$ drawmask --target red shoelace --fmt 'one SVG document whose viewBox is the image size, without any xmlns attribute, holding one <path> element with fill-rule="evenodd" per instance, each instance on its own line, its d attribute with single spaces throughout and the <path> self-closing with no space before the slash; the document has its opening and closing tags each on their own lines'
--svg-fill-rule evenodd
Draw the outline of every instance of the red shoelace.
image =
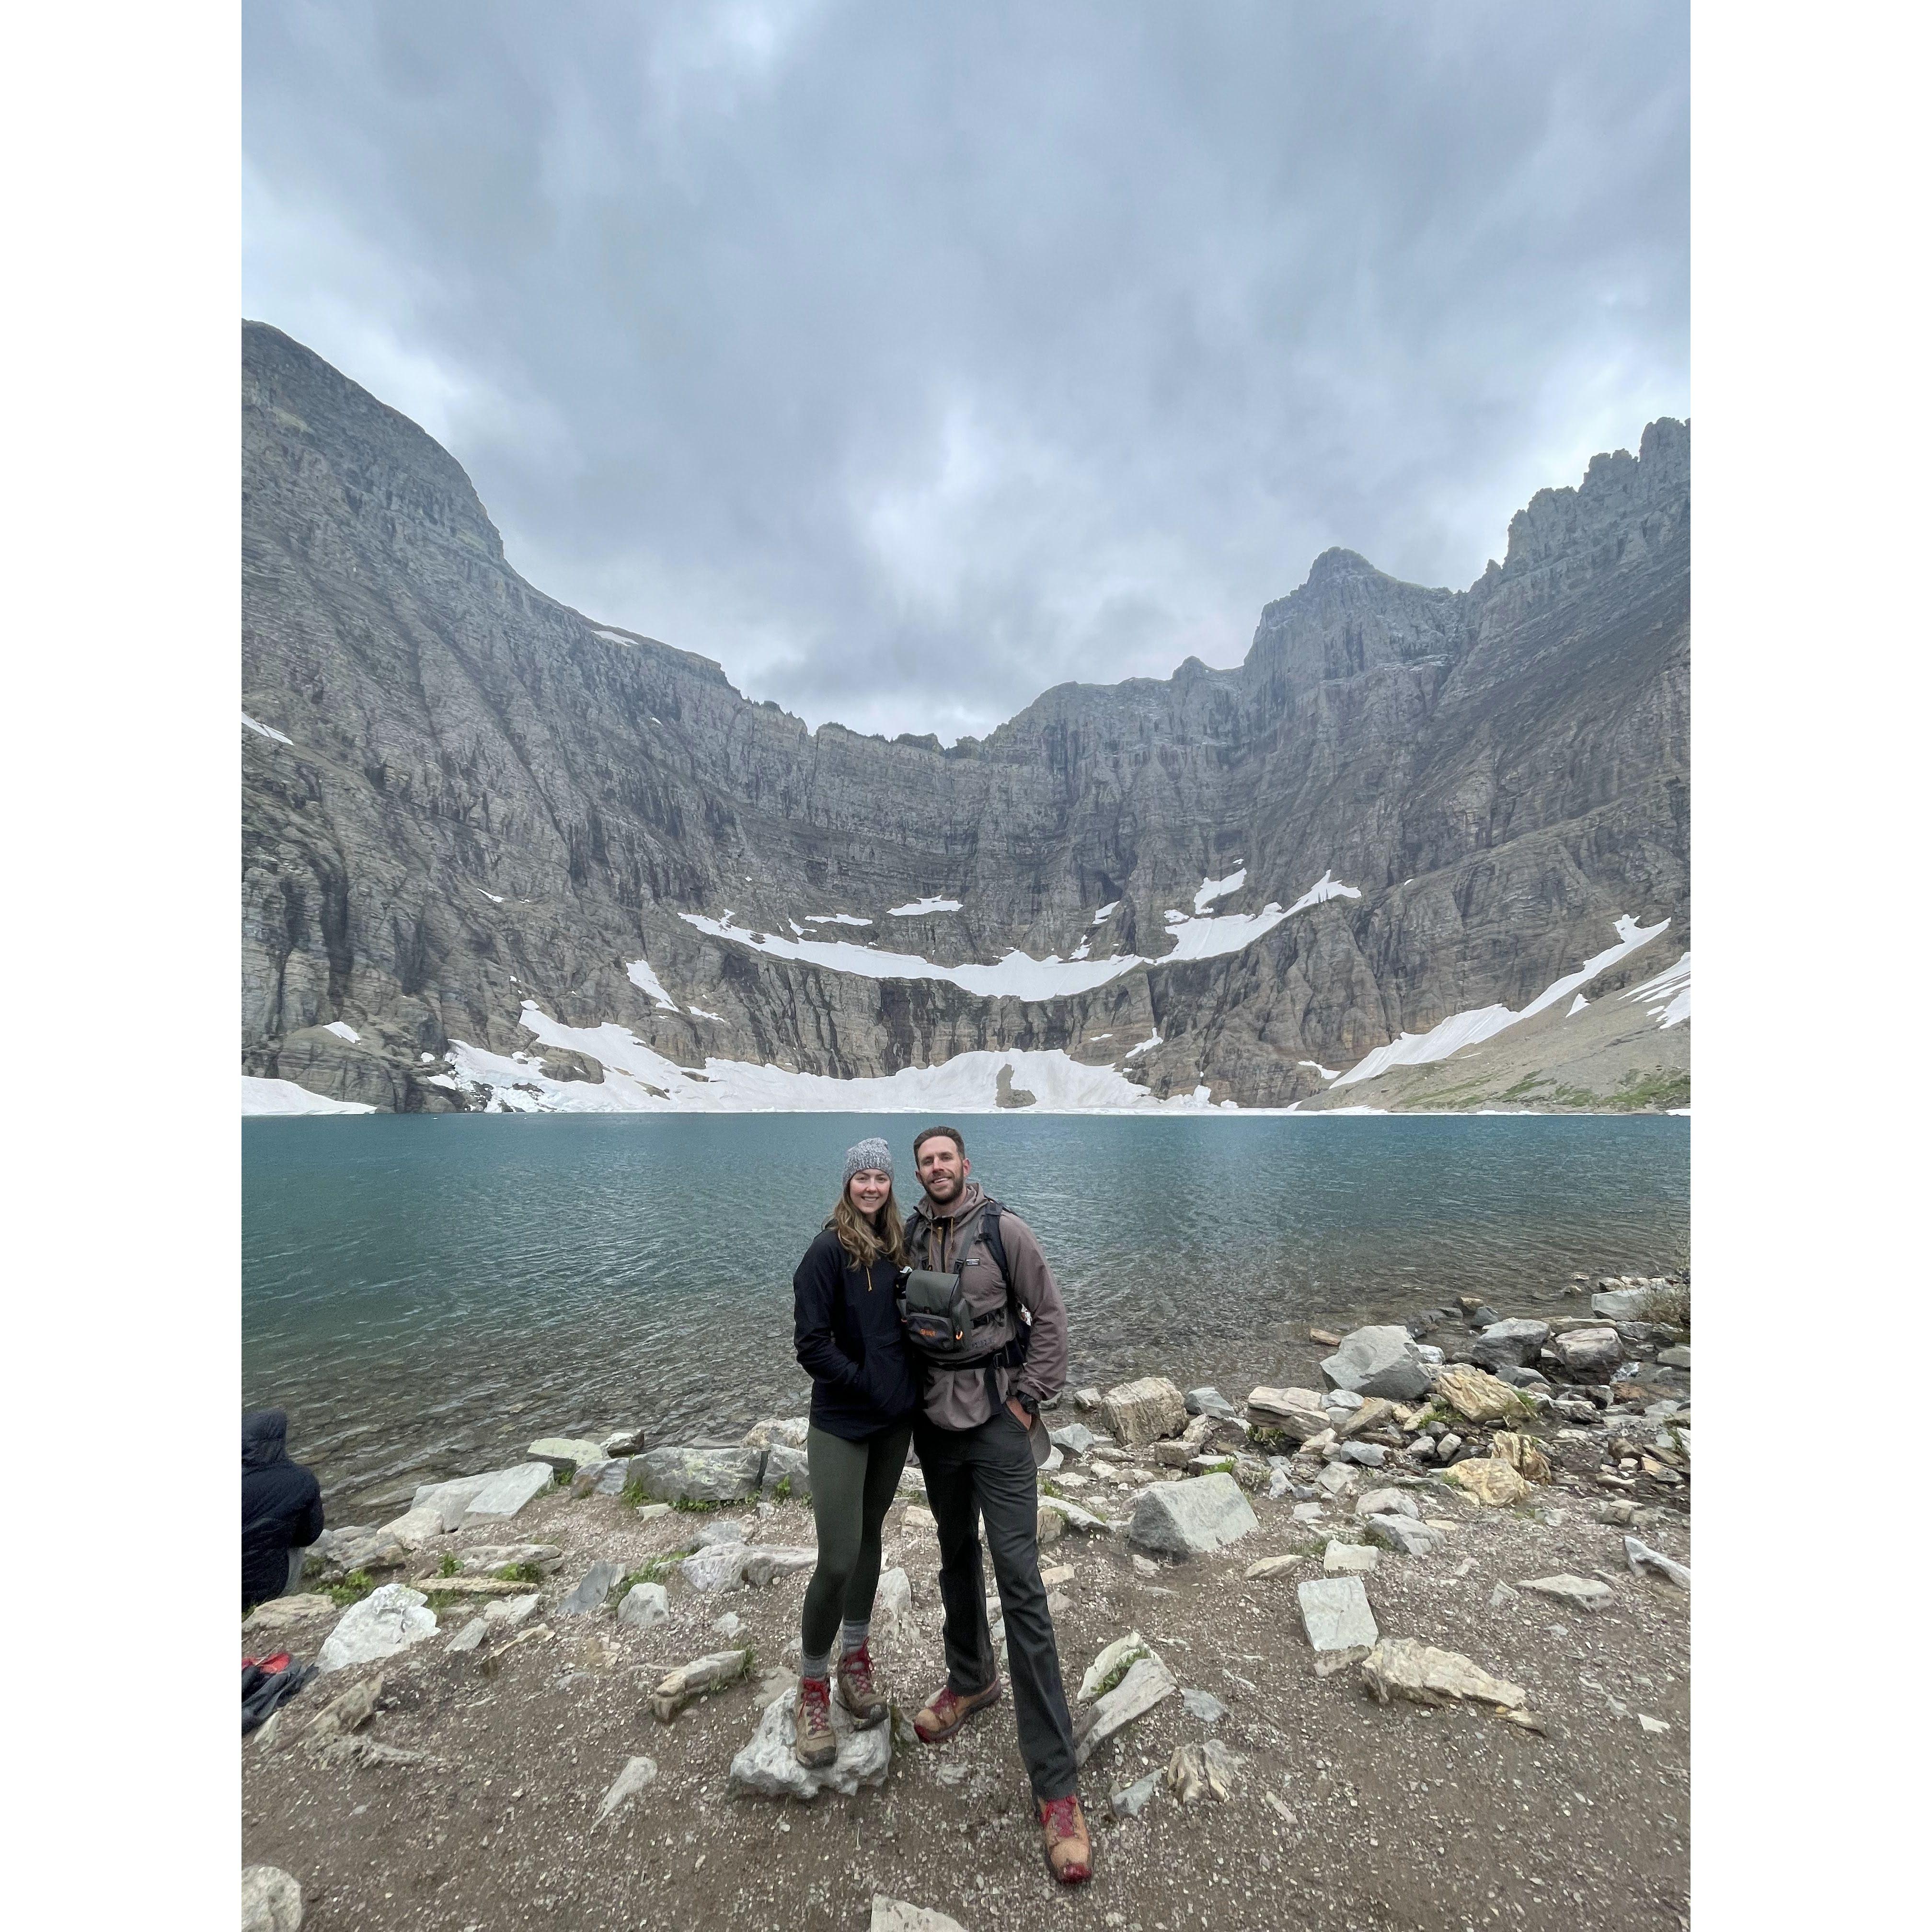
<svg viewBox="0 0 1932 1932">
<path fill-rule="evenodd" d="M 1060 1798 L 1042 1803 L 1040 1810 L 1047 1842 L 1050 1864 L 1052 1849 L 1073 1836 L 1083 1826 L 1077 1796 L 1070 1794 Z M 1074 1859 L 1053 1868 L 1054 1876 L 1063 1883 L 1079 1882 L 1091 1877 L 1090 1852 L 1088 1857 Z"/>
</svg>

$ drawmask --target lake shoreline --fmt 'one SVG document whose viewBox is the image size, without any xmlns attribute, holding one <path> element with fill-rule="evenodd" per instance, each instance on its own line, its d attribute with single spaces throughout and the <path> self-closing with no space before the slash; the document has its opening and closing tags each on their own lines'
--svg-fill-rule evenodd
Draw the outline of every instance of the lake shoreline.
<svg viewBox="0 0 1932 1932">
<path fill-rule="evenodd" d="M 1199 1389 L 1183 1430 L 1181 1389 L 1091 1390 L 1055 1405 L 1059 1465 L 1042 1476 L 1043 1550 L 1070 1697 L 1106 1646 L 1136 1630 L 1149 1651 L 1136 1697 L 1160 1694 L 1093 1750 L 1082 1775 L 1097 1874 L 1075 1909 L 1170 1927 L 1202 1903 L 1226 1924 L 1292 1910 L 1316 1923 L 1401 1920 L 1448 1932 L 1509 1908 L 1588 1928 L 1646 1927 L 1688 1912 L 1688 1571 L 1690 1430 L 1689 1351 L 1636 1283 L 1609 1283 L 1572 1299 L 1570 1316 L 1439 1306 L 1368 1346 L 1432 1370 L 1435 1393 L 1404 1400 L 1324 1387 L 1348 1352 L 1310 1335 L 1288 1368 L 1304 1385 L 1234 1394 L 1225 1417 Z M 1043 1870 L 1006 1701 L 939 1750 L 886 1738 L 876 1786 L 800 1802 L 750 1795 L 760 1725 L 786 1697 L 804 1570 L 778 1559 L 812 1543 L 809 1507 L 776 1484 L 719 1508 L 644 1502 L 644 1489 L 696 1480 L 692 1464 L 544 1444 L 578 1480 L 540 1486 L 513 1517 L 424 1527 L 374 1574 L 416 1588 L 439 1625 L 424 1640 L 316 1679 L 243 1750 L 244 1859 L 284 1868 L 302 1885 L 317 1924 L 507 1925 L 536 1905 L 577 1925 L 860 1925 L 877 1894 L 946 1912 L 964 1928 L 1046 1925 L 1066 1909 Z M 877 1647 L 904 1715 L 938 1681 L 937 1554 L 915 1469 L 890 1516 Z M 1221 1484 L 1234 1540 L 1187 1556 L 1160 1545 L 1161 1497 Z M 1354 1580 L 1374 1621 L 1373 1649 L 1316 1648 L 1304 1586 Z M 312 1658 L 352 1609 L 322 1598 L 312 1617 L 289 1601 L 243 1636 Z M 751 1655 L 728 1681 L 661 1722 L 650 1701 L 678 1666 L 736 1645 Z M 1466 1661 L 1486 1678 L 1413 1678 L 1418 1644 Z M 518 1544 L 532 1580 L 492 1584 L 476 1568 Z M 352 1540 L 324 1553 L 335 1574 L 368 1548 Z M 1436 1704 L 1444 1681 L 1491 1690 Z M 662 1592 L 628 1617 L 620 1590 Z"/>
</svg>

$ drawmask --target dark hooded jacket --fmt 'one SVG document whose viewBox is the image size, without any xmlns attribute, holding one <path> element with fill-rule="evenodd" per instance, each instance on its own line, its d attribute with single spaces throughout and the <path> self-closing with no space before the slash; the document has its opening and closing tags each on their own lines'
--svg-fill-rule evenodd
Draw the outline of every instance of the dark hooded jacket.
<svg viewBox="0 0 1932 1932">
<path fill-rule="evenodd" d="M 286 1452 L 286 1416 L 280 1409 L 246 1413 L 242 1419 L 242 1594 L 244 1608 L 284 1594 L 287 1584 L 290 1552 L 314 1543 L 324 1527 L 320 1484 L 310 1469 L 288 1460 Z"/>
</svg>

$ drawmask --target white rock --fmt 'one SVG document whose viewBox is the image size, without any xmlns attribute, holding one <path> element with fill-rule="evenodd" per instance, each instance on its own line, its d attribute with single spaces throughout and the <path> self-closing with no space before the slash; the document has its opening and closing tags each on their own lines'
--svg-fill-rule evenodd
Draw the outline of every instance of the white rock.
<svg viewBox="0 0 1932 1932">
<path fill-rule="evenodd" d="M 462 1519 L 466 1524 L 516 1516 L 529 1502 L 554 1485 L 555 1472 L 550 1464 L 540 1462 L 529 1462 L 497 1473 L 474 1495 Z"/>
<path fill-rule="evenodd" d="M 1430 1385 L 1430 1372 L 1417 1354 L 1414 1342 L 1406 1328 L 1396 1324 L 1361 1328 L 1345 1337 L 1339 1349 L 1321 1364 L 1323 1372 L 1337 1389 L 1400 1401 L 1410 1400 L 1425 1393 Z"/>
<path fill-rule="evenodd" d="M 436 1616 L 426 1608 L 426 1595 L 399 1582 L 383 1586 L 347 1610 L 323 1644 L 317 1662 L 322 1673 L 393 1655 L 436 1634 L 438 1626 Z"/>
<path fill-rule="evenodd" d="M 742 1575 L 745 1582 L 755 1588 L 764 1588 L 776 1578 L 815 1568 L 818 1556 L 815 1546 L 790 1546 L 752 1545 L 746 1551 Z"/>
<path fill-rule="evenodd" d="M 486 1606 L 482 1613 L 485 1622 L 509 1628 L 524 1621 L 536 1608 L 540 1598 L 533 1592 L 514 1597 L 500 1598 Z"/>
<path fill-rule="evenodd" d="M 1397 1696 L 1431 1707 L 1466 1700 L 1484 1702 L 1508 1712 L 1522 1708 L 1526 1696 L 1520 1687 L 1491 1676 L 1462 1654 L 1441 1651 L 1405 1637 L 1379 1642 L 1361 1664 L 1363 1681 L 1378 1702 L 1385 1705 Z"/>
<path fill-rule="evenodd" d="M 473 1651 L 478 1646 L 490 1627 L 486 1617 L 480 1615 L 472 1618 L 449 1640 L 448 1649 L 454 1653 L 464 1653 Z"/>
<path fill-rule="evenodd" d="M 1097 1694 L 1099 1686 L 1125 1661 L 1153 1653 L 1137 1629 L 1104 1646 L 1084 1674 L 1076 1701 L 1080 1702 L 1088 1702 Z"/>
<path fill-rule="evenodd" d="M 1324 1568 L 1325 1574 L 1364 1574 L 1373 1573 L 1378 1561 L 1378 1551 L 1372 1545 L 1352 1544 L 1332 1539 L 1328 1544 L 1324 1556 Z"/>
<path fill-rule="evenodd" d="M 420 1549 L 446 1532 L 443 1509 L 434 1503 L 411 1509 L 382 1527 L 384 1532 L 394 1537 L 411 1550 Z"/>
<path fill-rule="evenodd" d="M 668 1594 L 662 1584 L 646 1582 L 634 1584 L 619 1603 L 616 1621 L 621 1628 L 647 1631 L 667 1619 L 670 1613 Z"/>
<path fill-rule="evenodd" d="M 1109 1390 L 1103 1400 L 1102 1412 L 1106 1426 L 1118 1442 L 1130 1449 L 1142 1447 L 1159 1439 L 1178 1435 L 1189 1420 L 1184 1395 L 1178 1387 L 1163 1377 L 1144 1377 Z"/>
<path fill-rule="evenodd" d="M 1327 1465 L 1316 1477 L 1313 1485 L 1332 1500 L 1337 1499 L 1346 1492 L 1357 1486 L 1359 1480 L 1352 1467 L 1343 1462 Z"/>
<path fill-rule="evenodd" d="M 1310 1580 L 1298 1586 L 1298 1598 L 1310 1644 L 1318 1654 L 1376 1644 L 1379 1634 L 1359 1575 L 1346 1575 Z"/>
<path fill-rule="evenodd" d="M 1136 1502 L 1129 1532 L 1130 1540 L 1144 1549 L 1177 1556 L 1205 1553 L 1226 1546 L 1259 1526 L 1251 1506 L 1232 1475 L 1221 1472 L 1180 1481 L 1153 1483 L 1142 1492 Z"/>
<path fill-rule="evenodd" d="M 1364 1521 L 1366 1532 L 1376 1543 L 1402 1554 L 1418 1557 L 1429 1556 L 1439 1546 L 1440 1537 L 1438 1532 L 1405 1515 L 1387 1514 L 1370 1516 Z"/>
<path fill-rule="evenodd" d="M 525 1452 L 529 1460 L 544 1461 L 567 1474 L 574 1474 L 579 1468 L 610 1460 L 602 1444 L 586 1440 L 551 1437 L 534 1441 Z"/>
<path fill-rule="evenodd" d="M 892 1726 L 890 1720 L 864 1730 L 854 1730 L 850 1716 L 836 1698 L 831 1703 L 832 1725 L 838 1740 L 838 1755 L 831 1765 L 814 1770 L 800 1765 L 796 1756 L 796 1691 L 788 1688 L 766 1705 L 751 1742 L 733 1758 L 728 1773 L 730 1789 L 762 1796 L 810 1800 L 828 1788 L 849 1797 L 862 1787 L 882 1783 L 890 1766 Z"/>
<path fill-rule="evenodd" d="M 1519 1587 L 1578 1609 L 1594 1611 L 1608 1606 L 1613 1600 L 1613 1592 L 1601 1580 L 1563 1573 L 1520 1582 Z"/>
<path fill-rule="evenodd" d="M 702 1593 L 712 1593 L 733 1587 L 742 1580 L 748 1553 L 748 1546 L 740 1540 L 716 1544 L 699 1550 L 680 1564 L 680 1574 L 688 1588 Z"/>
<path fill-rule="evenodd" d="M 1322 1396 L 1316 1391 L 1295 1387 L 1282 1388 L 1262 1386 L 1252 1389 L 1246 1399 L 1247 1407 L 1266 1426 L 1276 1427 L 1295 1440 L 1305 1441 L 1329 1426 Z"/>
<path fill-rule="evenodd" d="M 1076 1764 L 1083 1764 L 1102 1742 L 1153 1708 L 1178 1689 L 1175 1678 L 1157 1657 L 1150 1654 L 1137 1659 L 1119 1684 L 1090 1706 L 1083 1719 L 1084 1730 L 1076 1724 Z"/>
<path fill-rule="evenodd" d="M 298 1932 L 302 1922 L 303 1910 L 300 1886 L 289 1873 L 270 1865 L 257 1864 L 243 1868 L 241 1875 L 241 1932 Z"/>
<path fill-rule="evenodd" d="M 649 1756 L 639 1755 L 630 1757 L 604 1796 L 593 1821 L 594 1825 L 616 1814 L 658 1778 L 658 1766 Z"/>
<path fill-rule="evenodd" d="M 868 1932 L 964 1932 L 964 1929 L 952 1918 L 932 1909 L 917 1906 L 880 1894 L 873 1894 Z"/>
<path fill-rule="evenodd" d="M 1100 1438 L 1083 1424 L 1075 1423 L 1049 1431 L 1049 1440 L 1055 1446 L 1071 1454 L 1084 1454 Z"/>
<path fill-rule="evenodd" d="M 1656 1574 L 1688 1590 L 1690 1586 L 1690 1572 L 1688 1568 L 1648 1546 L 1633 1535 L 1626 1535 L 1624 1540 L 1627 1560 L 1632 1573 Z"/>
<path fill-rule="evenodd" d="M 429 1505 L 437 1509 L 443 1531 L 452 1532 L 460 1527 L 469 1505 L 476 1496 L 503 1472 L 491 1472 L 419 1486 L 413 1494 L 410 1514 Z"/>
<path fill-rule="evenodd" d="M 744 1628 L 743 1621 L 736 1612 L 728 1611 L 713 1621 L 710 1627 L 712 1631 L 728 1641 L 735 1641 Z"/>
<path fill-rule="evenodd" d="M 1392 1486 L 1382 1486 L 1366 1492 L 1358 1498 L 1354 1508 L 1358 1516 L 1397 1514 L 1420 1520 L 1420 1509 L 1412 1493 Z"/>
<path fill-rule="evenodd" d="M 894 1637 L 902 1634 L 911 1612 L 912 1600 L 910 1581 L 904 1568 L 897 1567 L 885 1570 L 880 1576 L 873 1600 L 872 1616 L 874 1621 L 883 1624 Z"/>
</svg>

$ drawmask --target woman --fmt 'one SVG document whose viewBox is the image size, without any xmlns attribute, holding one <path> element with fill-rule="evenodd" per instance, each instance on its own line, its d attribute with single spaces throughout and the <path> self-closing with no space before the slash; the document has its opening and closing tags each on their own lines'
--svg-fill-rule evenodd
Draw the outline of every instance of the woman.
<svg viewBox="0 0 1932 1932">
<path fill-rule="evenodd" d="M 839 1202 L 794 1274 L 796 1355 L 814 1380 L 806 1447 L 820 1555 L 802 1606 L 796 1753 L 800 1763 L 814 1768 L 833 1761 L 838 1748 L 830 1719 L 832 1651 L 838 1645 L 836 1675 L 839 1699 L 862 1729 L 884 1720 L 890 1704 L 874 1681 L 868 1643 L 870 1616 L 880 1569 L 882 1522 L 896 1491 L 920 1397 L 919 1374 L 902 1334 L 896 1304 L 897 1274 L 904 1262 L 903 1224 L 892 1192 L 892 1160 L 887 1142 L 874 1137 L 848 1150 Z"/>
</svg>

